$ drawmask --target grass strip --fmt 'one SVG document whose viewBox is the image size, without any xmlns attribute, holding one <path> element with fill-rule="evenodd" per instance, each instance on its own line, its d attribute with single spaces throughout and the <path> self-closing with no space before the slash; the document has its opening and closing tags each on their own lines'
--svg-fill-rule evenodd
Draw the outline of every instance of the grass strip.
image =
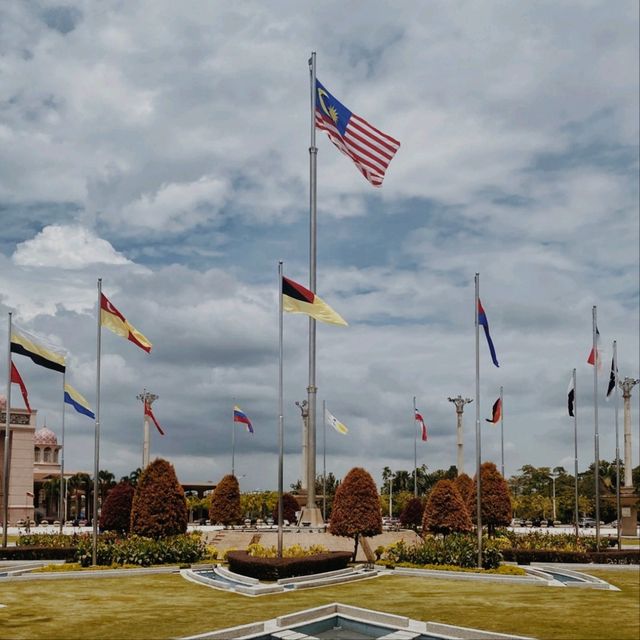
<svg viewBox="0 0 640 640">
<path fill-rule="evenodd" d="M 589 572 L 619 587 L 619 592 L 587 589 L 555 588 L 493 583 L 471 583 L 411 577 L 391 576 L 354 583 L 252 598 L 195 585 L 174 574 L 104 578 L 98 581 L 81 579 L 50 582 L 8 582 L 0 585 L 0 624 L 2 637 L 16 639 L 69 638 L 82 628 L 93 639 L 118 639 L 174 638 L 261 620 L 337 601 L 414 618 L 489 630 L 562 640 L 615 638 L 619 640 L 637 640 L 639 634 L 640 592 L 638 571 L 593 570 Z"/>
</svg>

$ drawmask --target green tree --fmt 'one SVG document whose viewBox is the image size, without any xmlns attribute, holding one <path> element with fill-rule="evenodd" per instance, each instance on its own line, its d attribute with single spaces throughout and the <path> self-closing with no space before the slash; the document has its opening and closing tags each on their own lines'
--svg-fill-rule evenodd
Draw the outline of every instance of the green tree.
<svg viewBox="0 0 640 640">
<path fill-rule="evenodd" d="M 169 536 L 185 533 L 187 529 L 188 511 L 184 491 L 178 481 L 173 465 L 163 459 L 156 459 L 148 465 L 141 475 L 136 488 L 132 505 L 130 529 L 132 533 L 156 539 Z"/>
<path fill-rule="evenodd" d="M 424 511 L 422 523 L 423 532 L 427 531 L 444 535 L 455 532 L 471 532 L 472 524 L 467 507 L 459 492 L 455 482 L 447 479 L 442 479 L 437 483 L 429 494 Z"/>
<path fill-rule="evenodd" d="M 209 516 L 212 523 L 228 526 L 238 524 L 242 521 L 242 514 L 240 504 L 240 494 L 238 481 L 235 475 L 227 474 L 216 486 L 212 495 Z"/>
<path fill-rule="evenodd" d="M 329 532 L 334 535 L 354 538 L 354 544 L 353 562 L 356 560 L 359 537 L 377 535 L 382 532 L 382 520 L 377 489 L 374 481 L 370 474 L 363 468 L 356 467 L 350 470 L 338 488 L 336 492 L 329 528 Z"/>
<path fill-rule="evenodd" d="M 114 531 L 125 534 L 129 532 L 130 527 L 132 506 L 135 489 L 129 482 L 121 481 L 110 490 L 102 506 L 100 521 L 100 529 L 106 531 Z"/>
</svg>

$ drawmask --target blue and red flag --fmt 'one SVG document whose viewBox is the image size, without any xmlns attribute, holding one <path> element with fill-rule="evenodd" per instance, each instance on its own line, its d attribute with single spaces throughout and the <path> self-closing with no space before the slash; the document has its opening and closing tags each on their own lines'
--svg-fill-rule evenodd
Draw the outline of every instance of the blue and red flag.
<svg viewBox="0 0 640 640">
<path fill-rule="evenodd" d="M 234 408 L 234 423 L 241 423 L 245 425 L 249 433 L 255 433 L 251 422 L 247 415 L 241 410 L 239 406 L 235 405 Z"/>
<path fill-rule="evenodd" d="M 496 424 L 500 421 L 502 412 L 502 402 L 500 398 L 498 398 L 493 405 L 492 410 L 492 419 L 484 419 L 490 423 Z"/>
<path fill-rule="evenodd" d="M 494 346 L 491 338 L 489 329 L 489 325 L 486 314 L 483 308 L 480 300 L 478 298 L 478 324 L 483 326 L 488 345 L 493 363 L 496 367 L 500 367 L 499 366 Z"/>
</svg>

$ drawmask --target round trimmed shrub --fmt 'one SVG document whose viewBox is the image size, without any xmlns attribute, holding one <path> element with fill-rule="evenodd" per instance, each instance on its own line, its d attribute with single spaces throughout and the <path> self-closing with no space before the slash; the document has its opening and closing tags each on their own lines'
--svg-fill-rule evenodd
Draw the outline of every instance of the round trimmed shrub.
<svg viewBox="0 0 640 640">
<path fill-rule="evenodd" d="M 227 526 L 238 524 L 242 522 L 242 516 L 240 504 L 240 492 L 237 478 L 233 474 L 228 474 L 217 484 L 212 494 L 209 515 L 212 524 L 220 524 Z"/>
<path fill-rule="evenodd" d="M 184 492 L 178 481 L 173 465 L 163 459 L 155 459 L 142 473 L 136 487 L 132 505 L 130 531 L 138 535 L 156 539 L 185 533 L 187 531 L 188 513 L 186 500 Z"/>
<path fill-rule="evenodd" d="M 454 481 L 443 479 L 436 484 L 430 493 L 425 507 L 422 524 L 423 532 L 429 531 L 445 535 L 456 532 L 470 532 L 472 528 L 472 523 L 466 506 L 458 490 Z"/>
<path fill-rule="evenodd" d="M 286 520 L 290 523 L 296 523 L 296 513 L 299 508 L 298 502 L 292 494 L 287 492 L 283 494 L 283 521 Z M 272 516 L 275 523 L 278 523 L 278 509 L 279 505 L 276 501 Z"/>
<path fill-rule="evenodd" d="M 130 528 L 131 514 L 133 499 L 135 491 L 134 487 L 128 482 L 121 482 L 110 490 L 102 506 L 99 526 L 102 531 L 114 531 L 127 534 Z"/>
</svg>

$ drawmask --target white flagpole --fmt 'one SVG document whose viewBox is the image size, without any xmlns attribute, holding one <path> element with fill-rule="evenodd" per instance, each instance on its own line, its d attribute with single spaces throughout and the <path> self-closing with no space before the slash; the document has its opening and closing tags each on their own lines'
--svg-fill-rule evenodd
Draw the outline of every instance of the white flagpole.
<svg viewBox="0 0 640 640">
<path fill-rule="evenodd" d="M 62 379 L 62 386 L 63 390 L 61 440 L 62 447 L 61 452 L 61 466 L 60 475 L 59 498 L 59 508 L 60 532 L 62 535 L 65 517 L 64 500 L 64 463 L 65 441 L 65 404 L 64 398 L 66 378 L 66 367 Z"/>
<path fill-rule="evenodd" d="M 278 467 L 278 514 L 277 553 L 279 558 L 283 558 L 283 461 L 284 439 L 283 396 L 283 305 L 282 292 L 283 270 L 283 262 L 279 260 L 278 267 L 278 280 L 279 298 L 278 302 L 279 312 L 279 371 L 278 392 L 279 390 L 278 419 L 279 460 Z"/>
<path fill-rule="evenodd" d="M 480 421 L 480 375 L 479 352 L 479 320 L 478 316 L 479 302 L 479 273 L 475 273 L 475 339 L 476 359 L 475 363 L 476 367 L 476 391 L 475 395 L 476 407 L 476 464 L 477 494 L 476 501 L 477 523 L 478 561 L 478 567 L 482 568 L 482 522 L 481 499 L 481 444 Z"/>
<path fill-rule="evenodd" d="M 326 420 L 326 402 L 327 401 L 323 400 L 323 519 L 326 523 Z"/>
<path fill-rule="evenodd" d="M 595 492 L 595 509 L 596 531 L 596 541 L 599 549 L 600 537 L 600 511 L 599 464 L 599 442 L 598 419 L 598 368 L 600 360 L 600 355 L 598 351 L 597 338 L 597 307 L 594 305 L 592 309 L 592 333 L 594 357 L 594 362 L 593 366 L 594 372 L 594 443 L 595 465 L 594 470 Z"/>
<path fill-rule="evenodd" d="M 307 469 L 307 507 L 310 511 L 309 517 L 313 522 L 313 515 L 316 509 L 315 494 L 316 459 L 316 398 L 317 394 L 316 379 L 316 320 L 309 316 L 309 378 L 307 390 L 308 394 L 307 453 L 308 458 Z M 309 63 L 310 70 L 311 124 L 309 153 L 310 155 L 310 265 L 309 288 L 314 294 L 316 290 L 317 241 L 317 155 L 315 121 L 316 99 L 316 55 L 313 51 Z"/>
<path fill-rule="evenodd" d="M 577 395 L 576 370 L 574 367 L 572 374 L 573 378 L 573 385 L 574 399 L 573 403 L 574 423 L 574 481 L 575 517 L 575 523 L 576 539 L 579 535 L 579 504 L 578 481 L 578 455 L 577 406 Z"/>
<path fill-rule="evenodd" d="M 417 488 L 417 431 L 416 408 L 416 398 L 414 395 L 413 400 L 413 419 L 414 441 L 414 497 L 417 497 L 418 493 Z"/>
<path fill-rule="evenodd" d="M 614 407 L 615 425 L 616 476 L 616 509 L 617 515 L 616 519 L 617 525 L 617 544 L 619 551 L 621 548 L 621 512 L 620 473 L 619 429 L 618 413 L 619 411 L 618 370 L 617 359 L 617 341 L 613 340 L 613 369 L 615 392 L 615 403 Z"/>
<path fill-rule="evenodd" d="M 97 519 L 98 503 L 98 485 L 99 463 L 100 423 L 100 384 L 101 362 L 101 308 L 102 286 L 102 279 L 98 277 L 97 284 L 98 297 L 97 304 L 97 358 L 96 381 L 96 398 L 94 452 L 94 482 L 93 511 L 92 546 L 92 563 L 95 567 L 97 563 L 97 545 L 98 523 Z"/>
<path fill-rule="evenodd" d="M 236 477 L 235 476 L 235 409 L 233 409 L 232 412 L 233 413 L 232 418 L 232 453 L 231 466 L 232 476 Z M 232 399 L 234 406 L 235 404 L 235 398 Z"/>
<path fill-rule="evenodd" d="M 9 468 L 10 428 L 11 386 L 11 364 L 12 366 L 11 351 L 12 312 L 8 312 L 8 329 L 7 348 L 8 358 L 6 402 L 4 452 L 2 489 L 3 493 L 3 548 L 7 547 L 8 524 L 9 520 L 8 513 L 9 475 Z M 27 512 L 27 520 L 31 517 Z"/>
<path fill-rule="evenodd" d="M 504 414 L 503 391 L 503 385 L 500 388 L 500 399 L 501 421 L 501 473 L 504 479 L 505 478 L 504 461 Z"/>
</svg>

